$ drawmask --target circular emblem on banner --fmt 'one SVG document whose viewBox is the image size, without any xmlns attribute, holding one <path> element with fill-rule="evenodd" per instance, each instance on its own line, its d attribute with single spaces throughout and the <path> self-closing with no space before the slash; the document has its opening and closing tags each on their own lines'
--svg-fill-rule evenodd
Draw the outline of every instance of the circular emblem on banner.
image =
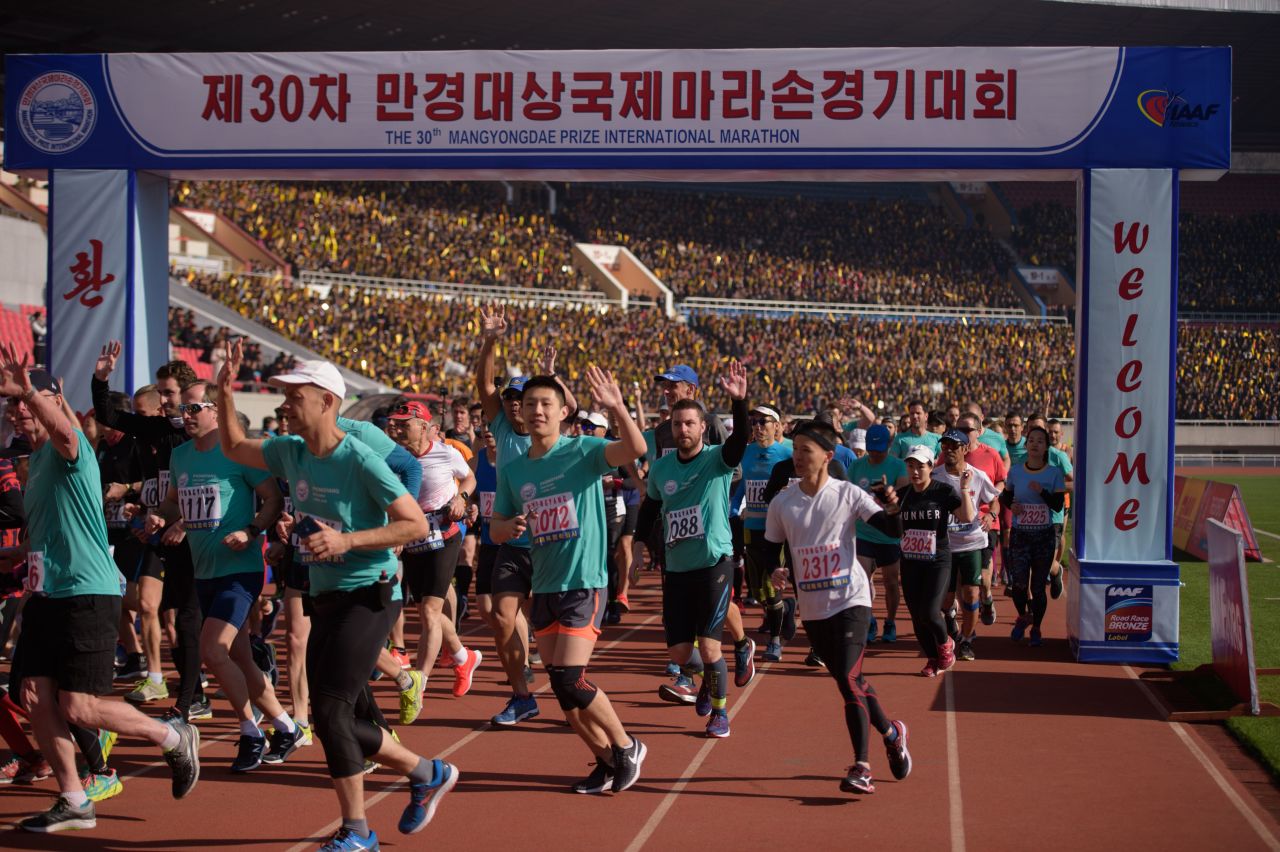
<svg viewBox="0 0 1280 852">
<path fill-rule="evenodd" d="M 679 487 L 675 480 L 667 480 L 663 486 L 664 493 L 668 496 L 674 495 Z"/>
<path fill-rule="evenodd" d="M 532 500 L 537 494 L 537 487 L 535 483 L 529 482 L 521 486 L 520 493 L 522 500 L 527 501 Z"/>
<path fill-rule="evenodd" d="M 37 77 L 22 91 L 17 111 L 19 126 L 23 136 L 30 145 L 46 153 L 61 154 L 74 150 L 86 140 L 95 126 L 98 109 L 92 90 L 80 77 L 64 72 L 50 72 Z"/>
<path fill-rule="evenodd" d="M 309 493 L 309 485 L 306 479 L 301 479 L 294 485 L 294 493 L 298 500 L 303 501 L 307 500 Z"/>
</svg>

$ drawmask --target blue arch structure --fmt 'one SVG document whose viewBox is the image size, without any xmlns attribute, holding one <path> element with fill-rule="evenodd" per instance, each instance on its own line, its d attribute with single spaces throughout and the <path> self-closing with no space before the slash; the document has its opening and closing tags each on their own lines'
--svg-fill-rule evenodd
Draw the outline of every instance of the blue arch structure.
<svg viewBox="0 0 1280 852">
<path fill-rule="evenodd" d="M 1080 202 L 1077 326 L 1077 469 L 1069 626 L 1079 659 L 1161 663 L 1178 658 L 1178 568 L 1171 562 L 1178 182 L 1217 179 L 1230 165 L 1231 51 L 1221 47 L 936 47 L 778 50 L 199 54 L 8 55 L 5 168 L 51 180 L 48 305 L 50 361 L 56 375 L 85 375 L 106 338 L 124 338 L 128 386 L 144 384 L 167 351 L 167 182 L 168 178 L 686 180 L 1076 180 Z"/>
</svg>

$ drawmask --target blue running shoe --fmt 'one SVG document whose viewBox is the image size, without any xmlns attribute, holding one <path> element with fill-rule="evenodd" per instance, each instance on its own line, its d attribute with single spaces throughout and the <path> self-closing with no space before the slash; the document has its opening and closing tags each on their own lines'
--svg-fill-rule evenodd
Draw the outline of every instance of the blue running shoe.
<svg viewBox="0 0 1280 852">
<path fill-rule="evenodd" d="M 681 675 L 681 667 L 676 662 L 668 662 L 666 666 L 665 675 L 669 677 L 676 677 Z"/>
<path fill-rule="evenodd" d="M 754 677 L 755 672 L 754 655 L 756 648 L 756 643 L 751 638 L 746 638 L 741 646 L 735 646 L 734 652 L 735 674 L 734 682 L 737 688 L 745 688 Z"/>
<path fill-rule="evenodd" d="M 692 678 L 680 673 L 672 684 L 663 683 L 658 690 L 658 696 L 665 701 L 677 704 L 695 704 L 697 700 L 697 691 L 694 686 Z"/>
<path fill-rule="evenodd" d="M 1020 642 L 1023 638 L 1027 628 L 1032 622 L 1024 616 L 1019 615 L 1010 633 L 1011 639 L 1016 642 Z"/>
<path fill-rule="evenodd" d="M 712 710 L 712 698 L 708 679 L 704 677 L 696 697 L 695 704 L 695 712 L 700 717 L 705 717 L 711 714 Z"/>
<path fill-rule="evenodd" d="M 398 825 L 399 831 L 404 834 L 415 834 L 431 821 L 443 796 L 452 790 L 456 784 L 460 773 L 454 765 L 443 761 L 436 760 L 434 770 L 441 780 L 434 786 L 423 784 L 410 784 L 410 801 L 403 812 Z"/>
<path fill-rule="evenodd" d="M 357 852 L 357 850 L 380 850 L 380 846 L 375 832 L 371 831 L 368 837 L 363 837 L 348 828 L 341 828 L 320 848 L 320 852 Z"/>
<path fill-rule="evenodd" d="M 727 738 L 730 734 L 730 726 L 727 714 L 723 712 L 718 712 L 711 716 L 706 726 L 706 736 L 710 738 Z"/>
<path fill-rule="evenodd" d="M 264 735 L 255 738 L 247 735 L 241 735 L 238 740 L 237 755 L 231 766 L 231 771 L 238 773 L 246 773 L 257 769 L 262 763 L 268 748 L 268 741 Z"/>
<path fill-rule="evenodd" d="M 536 699 L 532 695 L 524 696 L 512 695 L 503 711 L 491 718 L 491 722 L 496 725 L 507 726 L 513 726 L 524 720 L 539 716 L 539 710 Z"/>
<path fill-rule="evenodd" d="M 766 649 L 762 657 L 766 662 L 780 662 L 782 655 L 782 646 L 780 642 L 776 640 L 772 640 L 768 644 Z"/>
<path fill-rule="evenodd" d="M 881 634 L 881 641 L 884 643 L 894 643 L 897 639 L 896 624 L 894 620 L 886 620 L 884 628 Z"/>
<path fill-rule="evenodd" d="M 877 637 L 877 629 L 878 625 L 877 620 L 874 616 L 870 618 L 866 640 L 866 645 L 875 644 Z"/>
</svg>

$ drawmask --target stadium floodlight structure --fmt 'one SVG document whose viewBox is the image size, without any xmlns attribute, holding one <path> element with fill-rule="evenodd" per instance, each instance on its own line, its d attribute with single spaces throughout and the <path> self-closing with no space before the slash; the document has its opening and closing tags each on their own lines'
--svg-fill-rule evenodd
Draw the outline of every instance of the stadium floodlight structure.
<svg viewBox="0 0 1280 852">
<path fill-rule="evenodd" d="M 102 340 L 123 338 L 128 389 L 144 383 L 167 350 L 167 178 L 440 180 L 444 179 L 917 181 L 1076 180 L 1080 204 L 1077 274 L 1077 451 L 1069 612 L 1070 636 L 1081 661 L 1165 662 L 1178 658 L 1178 576 L 1172 545 L 1178 186 L 1181 180 L 1216 180 L 1230 165 L 1231 51 L 1223 47 L 921 47 L 779 50 L 206 54 L 16 55 L 6 58 L 6 170 L 49 178 L 48 347 L 55 375 L 88 375 Z"/>
</svg>

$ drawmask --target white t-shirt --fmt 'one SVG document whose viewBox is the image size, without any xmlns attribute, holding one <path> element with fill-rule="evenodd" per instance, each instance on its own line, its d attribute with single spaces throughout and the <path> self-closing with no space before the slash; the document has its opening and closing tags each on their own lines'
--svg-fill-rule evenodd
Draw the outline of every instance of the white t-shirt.
<svg viewBox="0 0 1280 852">
<path fill-rule="evenodd" d="M 966 467 L 972 474 L 970 482 L 971 500 L 975 501 L 975 519 L 966 525 L 962 523 L 953 515 L 948 521 L 948 541 L 951 553 L 968 552 L 985 549 L 988 544 L 988 533 L 982 529 L 976 507 L 984 503 L 993 504 L 999 497 L 1000 493 L 985 473 L 972 465 Z M 933 469 L 932 479 L 950 486 L 957 496 L 962 499 L 959 477 L 949 473 L 943 465 Z"/>
<path fill-rule="evenodd" d="M 432 512 L 444 508 L 457 494 L 457 480 L 465 479 L 473 473 L 466 461 L 458 450 L 448 444 L 440 441 L 430 443 L 425 454 L 417 457 L 422 469 L 422 479 L 417 499 L 424 512 Z"/>
<path fill-rule="evenodd" d="M 853 606 L 872 606 L 872 592 L 865 572 L 855 559 L 855 521 L 868 519 L 883 509 L 868 494 L 851 482 L 829 479 L 815 496 L 810 497 L 798 486 L 788 488 L 778 493 L 769 505 L 766 521 L 765 538 L 774 543 L 788 542 L 795 563 L 793 567 L 801 618 L 805 621 L 825 619 Z"/>
</svg>

